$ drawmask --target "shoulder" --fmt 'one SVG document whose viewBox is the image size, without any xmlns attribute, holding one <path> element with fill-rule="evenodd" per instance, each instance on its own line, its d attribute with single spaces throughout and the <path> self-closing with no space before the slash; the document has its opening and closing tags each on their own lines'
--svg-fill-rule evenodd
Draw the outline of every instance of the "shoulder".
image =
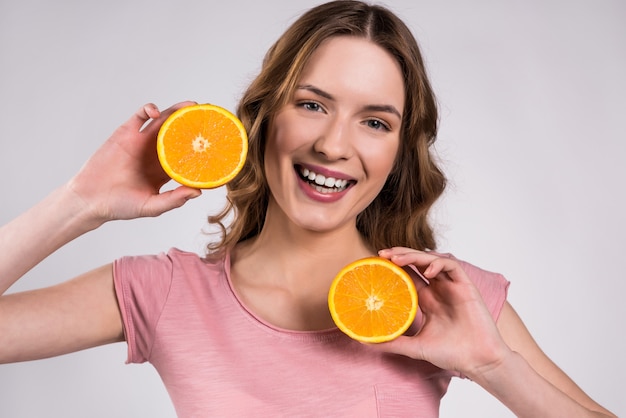
<svg viewBox="0 0 626 418">
<path fill-rule="evenodd" d="M 165 290 L 174 282 L 185 282 L 199 278 L 222 277 L 227 267 L 228 253 L 220 256 L 202 257 L 196 253 L 185 251 L 176 248 L 172 248 L 167 251 L 156 254 L 126 256 L 115 260 L 113 266 L 115 283 L 144 287 L 162 286 Z"/>
<path fill-rule="evenodd" d="M 168 251 L 155 254 L 139 255 L 125 256 L 115 260 L 114 265 L 137 267 L 153 268 L 158 266 L 165 267 L 200 267 L 223 266 L 227 254 L 202 257 L 196 253 L 182 250 L 175 248 L 170 248 Z"/>
</svg>

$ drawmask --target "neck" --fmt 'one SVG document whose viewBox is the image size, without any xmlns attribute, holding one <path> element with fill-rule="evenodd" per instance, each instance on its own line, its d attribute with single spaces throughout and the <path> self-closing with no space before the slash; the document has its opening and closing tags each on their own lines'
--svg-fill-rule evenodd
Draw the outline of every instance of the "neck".
<svg viewBox="0 0 626 418">
<path fill-rule="evenodd" d="M 249 267 L 255 266 L 254 270 L 258 279 L 263 280 L 263 276 L 275 285 L 291 289 L 295 292 L 327 292 L 333 278 L 345 265 L 357 259 L 375 254 L 374 250 L 369 247 L 356 228 L 356 221 L 339 226 L 331 230 L 315 231 L 299 227 L 292 222 L 280 210 L 272 210 L 271 204 L 263 228 L 259 235 L 245 242 L 238 244 L 232 256 L 232 264 Z"/>
<path fill-rule="evenodd" d="M 237 245 L 231 255 L 231 276 L 237 292 L 249 309 L 269 322 L 284 328 L 305 330 L 330 328 L 333 324 L 327 307 L 327 296 L 330 285 L 335 276 L 346 264 L 360 258 L 374 254 L 362 238 L 356 227 L 355 222 L 324 231 L 314 231 L 298 227 L 278 210 L 268 210 L 264 227 L 259 235 Z"/>
<path fill-rule="evenodd" d="M 324 265 L 338 263 L 344 265 L 358 258 L 364 257 L 376 253 L 366 243 L 356 227 L 356 220 L 341 225 L 331 230 L 317 231 L 303 228 L 293 223 L 279 210 L 273 210 L 270 204 L 263 228 L 258 236 L 248 243 L 250 251 L 266 258 L 266 263 L 270 260 L 276 260 L 285 264 L 295 263 L 299 269 L 308 266 L 318 269 Z"/>
</svg>

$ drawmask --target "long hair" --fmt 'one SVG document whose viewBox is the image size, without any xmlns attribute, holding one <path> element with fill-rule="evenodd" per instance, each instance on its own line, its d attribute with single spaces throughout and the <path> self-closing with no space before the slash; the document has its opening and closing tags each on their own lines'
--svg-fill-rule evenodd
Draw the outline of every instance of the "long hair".
<svg viewBox="0 0 626 418">
<path fill-rule="evenodd" d="M 220 226 L 223 239 L 207 246 L 209 252 L 217 252 L 234 247 L 237 243 L 259 234 L 263 226 L 270 193 L 264 173 L 264 154 L 268 123 L 280 108 L 291 99 L 303 69 L 311 55 L 323 41 L 334 36 L 346 35 L 365 38 L 389 52 L 399 63 L 404 77 L 405 95 L 405 106 L 400 137 L 400 147 L 392 170 L 380 193 L 357 218 L 357 228 L 369 244 L 376 249 L 401 246 L 424 250 L 436 248 L 436 241 L 429 220 L 429 210 L 445 189 L 446 179 L 431 155 L 431 147 L 436 138 L 438 119 L 437 106 L 418 45 L 409 28 L 394 14 L 384 7 L 351 0 L 342 0 L 326 3 L 309 10 L 291 25 L 266 54 L 260 73 L 245 92 L 236 112 L 248 132 L 249 148 L 247 160 L 242 170 L 227 186 L 227 205 L 221 213 L 209 217 L 209 223 Z M 232 223 L 225 226 L 228 215 L 233 215 Z"/>
</svg>

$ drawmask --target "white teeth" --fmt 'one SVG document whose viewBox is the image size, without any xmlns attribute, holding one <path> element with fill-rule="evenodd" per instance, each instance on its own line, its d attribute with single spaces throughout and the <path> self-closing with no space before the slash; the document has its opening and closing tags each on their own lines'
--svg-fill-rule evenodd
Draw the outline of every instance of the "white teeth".
<svg viewBox="0 0 626 418">
<path fill-rule="evenodd" d="M 313 172 L 306 168 L 302 168 L 301 171 L 302 176 L 310 181 L 313 181 L 316 185 L 315 189 L 321 193 L 330 193 L 338 190 L 340 191 L 344 189 L 348 184 L 348 180 L 336 179 L 332 177 L 326 177 L 320 174 Z"/>
</svg>

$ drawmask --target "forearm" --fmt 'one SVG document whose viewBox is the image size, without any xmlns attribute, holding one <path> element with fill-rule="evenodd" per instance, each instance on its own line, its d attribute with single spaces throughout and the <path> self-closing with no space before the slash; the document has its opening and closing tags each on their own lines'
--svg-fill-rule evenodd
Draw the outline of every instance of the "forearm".
<svg viewBox="0 0 626 418">
<path fill-rule="evenodd" d="M 554 386 L 535 371 L 523 357 L 517 353 L 511 352 L 498 366 L 486 372 L 469 377 L 497 398 L 513 412 L 517 417 L 566 417 L 570 418 L 579 417 L 604 417 L 613 416 L 587 409 Z"/>
<path fill-rule="evenodd" d="M 63 186 L 54 191 L 42 201 L 18 217 L 0 228 L 0 286 L 0 294 L 4 293 L 9 287 L 31 269 L 48 256 L 67 243 L 88 231 L 94 229 L 101 224 L 88 218 L 84 203 L 68 187 Z"/>
</svg>

